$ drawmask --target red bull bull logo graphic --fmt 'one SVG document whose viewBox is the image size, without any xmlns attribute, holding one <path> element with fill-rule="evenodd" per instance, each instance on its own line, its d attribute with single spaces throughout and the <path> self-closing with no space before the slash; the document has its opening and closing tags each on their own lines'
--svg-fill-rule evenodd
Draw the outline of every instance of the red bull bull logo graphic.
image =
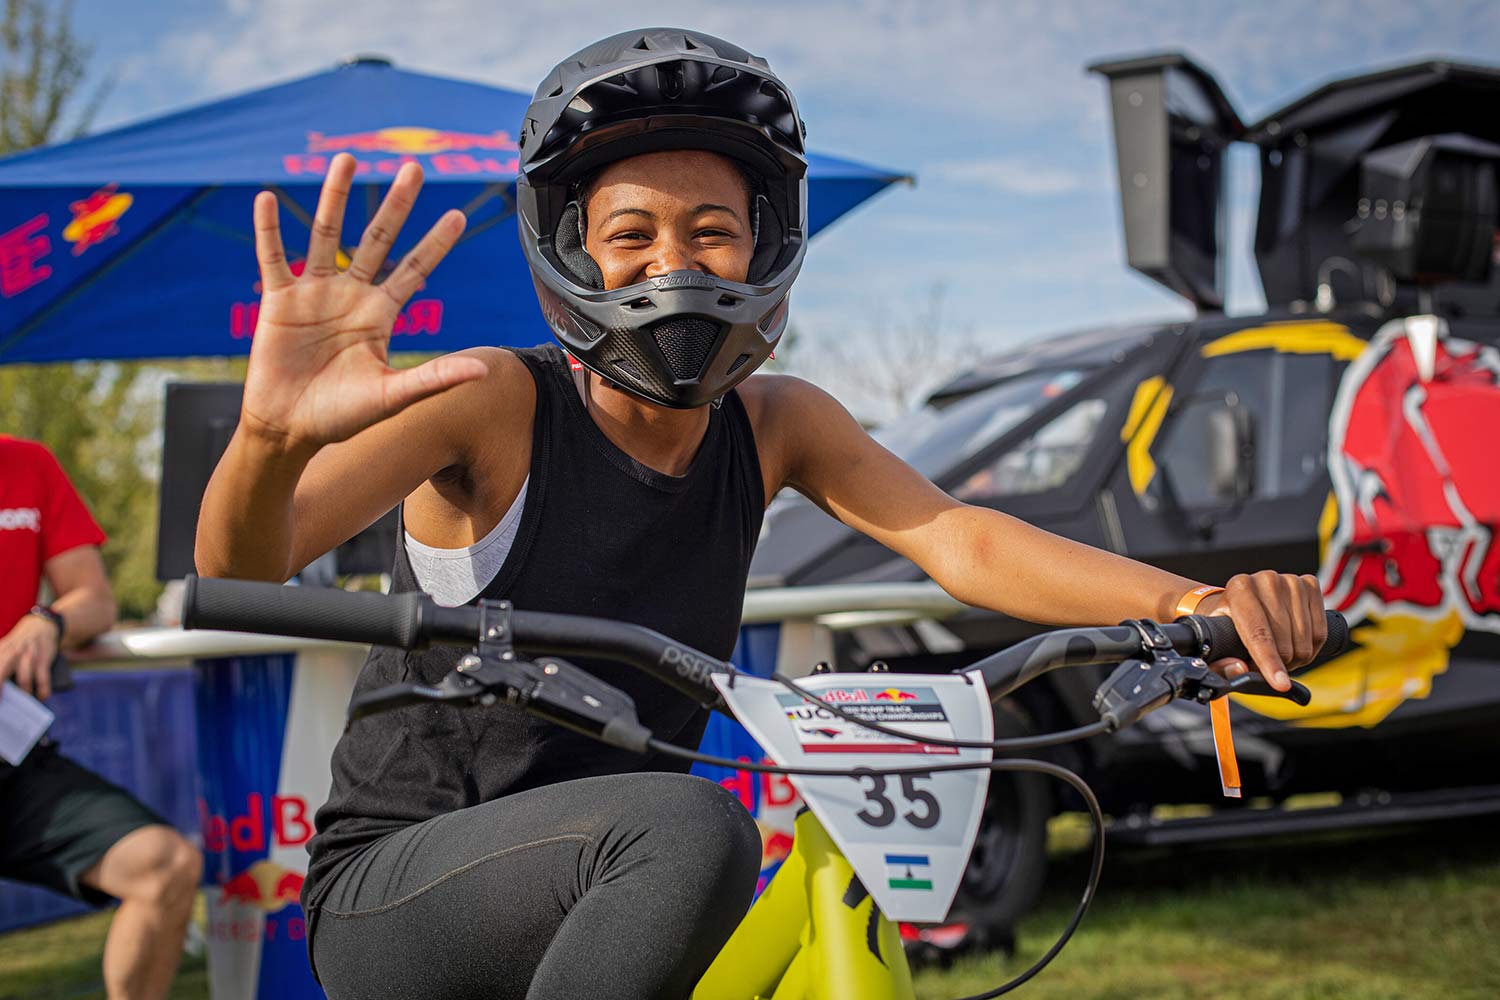
<svg viewBox="0 0 1500 1000">
<path fill-rule="evenodd" d="M 476 133 L 433 129 L 419 126 L 392 126 L 371 131 L 332 135 L 316 132 L 309 133 L 306 151 L 283 157 L 283 168 L 291 175 L 325 174 L 332 155 L 347 151 L 356 157 L 356 174 L 394 175 L 404 162 L 419 162 L 434 173 L 448 175 L 479 174 L 515 175 L 518 167 L 517 144 L 507 132 Z"/>
<path fill-rule="evenodd" d="M 1324 540 L 1321 578 L 1328 605 L 1365 624 L 1352 630 L 1358 649 L 1316 671 L 1316 697 L 1340 708 L 1340 716 L 1305 720 L 1310 725 L 1376 725 L 1407 699 L 1426 697 L 1466 628 L 1500 633 L 1500 549 L 1494 538 L 1500 523 L 1500 469 L 1493 461 L 1488 429 L 1500 420 L 1500 353 L 1492 347 L 1446 335 L 1446 324 L 1433 317 L 1413 317 L 1386 325 L 1344 373 L 1331 414 L 1328 461 L 1333 490 L 1319 533 Z M 1278 705 L 1255 706 L 1258 711 L 1280 716 L 1287 710 Z"/>
<path fill-rule="evenodd" d="M 210 937 L 223 941 L 300 940 L 305 936 L 305 922 L 298 909 L 291 916 L 274 916 L 287 907 L 298 905 L 305 874 L 278 862 L 269 855 L 282 848 L 302 848 L 314 834 L 311 811 L 302 796 L 246 794 L 243 809 L 227 815 L 210 813 L 206 801 L 199 799 L 200 821 L 208 870 L 217 874 L 216 887 L 208 887 Z M 246 865 L 243 859 L 246 854 L 256 859 Z"/>
<path fill-rule="evenodd" d="M 1500 350 L 1441 334 L 1440 321 L 1419 317 L 1386 327 L 1345 373 L 1335 402 L 1330 425 L 1329 464 L 1338 519 L 1327 545 L 1322 579 L 1330 605 L 1355 618 L 1393 612 L 1436 621 L 1456 612 L 1468 628 L 1500 633 L 1500 549 L 1494 538 L 1500 523 L 1500 469 L 1495 462 L 1491 429 L 1500 425 Z M 1430 321 L 1432 329 L 1409 332 L 1407 326 Z"/>
<path fill-rule="evenodd" d="M 63 238 L 72 244 L 72 255 L 78 256 L 118 233 L 117 221 L 129 210 L 134 200 L 133 195 L 118 192 L 117 185 L 111 184 L 96 191 L 84 199 L 73 202 L 69 205 L 73 218 L 63 231 Z"/>
<path fill-rule="evenodd" d="M 916 700 L 918 696 L 915 693 L 893 688 L 890 688 L 876 693 L 874 697 L 878 701 L 886 701 L 903 702 Z"/>
<path fill-rule="evenodd" d="M 232 876 L 220 885 L 218 899 L 220 904 L 233 901 L 253 905 L 268 913 L 276 912 L 288 905 L 298 903 L 305 875 L 268 860 L 256 862 L 245 870 Z"/>
</svg>

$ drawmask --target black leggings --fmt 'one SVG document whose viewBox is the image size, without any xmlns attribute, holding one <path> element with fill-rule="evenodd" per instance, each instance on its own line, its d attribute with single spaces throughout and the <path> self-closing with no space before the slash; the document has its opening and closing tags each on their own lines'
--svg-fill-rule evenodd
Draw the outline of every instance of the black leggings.
<svg viewBox="0 0 1500 1000">
<path fill-rule="evenodd" d="M 534 1000 L 685 998 L 748 909 L 758 874 L 761 849 L 756 824 L 734 796 L 710 781 L 682 774 L 636 773 L 580 779 L 539 788 L 431 819 L 384 837 L 337 872 L 313 920 L 311 958 L 330 1000 L 390 998 L 528 998 Z"/>
</svg>

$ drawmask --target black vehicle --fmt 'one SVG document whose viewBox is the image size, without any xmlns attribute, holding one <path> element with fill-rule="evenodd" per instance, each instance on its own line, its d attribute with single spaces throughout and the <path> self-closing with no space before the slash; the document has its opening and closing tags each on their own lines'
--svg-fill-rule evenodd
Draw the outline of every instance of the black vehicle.
<svg viewBox="0 0 1500 1000">
<path fill-rule="evenodd" d="M 1046 529 L 1208 582 L 1263 568 L 1320 575 L 1329 606 L 1349 615 L 1355 648 L 1300 677 L 1315 695 L 1305 709 L 1281 701 L 1235 705 L 1235 724 L 1247 797 L 1237 807 L 1220 796 L 1206 711 L 1174 704 L 1117 738 L 1099 738 L 1061 758 L 1095 785 L 1119 835 L 1157 843 L 1500 810 L 1500 469 L 1493 437 L 1500 425 L 1500 281 L 1493 266 L 1500 206 L 1500 69 L 1432 62 L 1334 81 L 1246 127 L 1210 75 L 1184 56 L 1164 55 L 1091 66 L 1109 80 L 1129 264 L 1196 304 L 1196 320 L 1077 333 L 983 360 L 877 436 L 958 499 L 1004 510 Z M 1071 804 L 1031 778 L 998 780 L 955 920 L 972 926 L 967 939 L 1005 937 L 1040 888 L 1047 817 Z M 795 497 L 774 504 L 751 573 L 753 587 L 924 579 L 920 569 Z M 867 624 L 837 633 L 840 666 L 859 670 L 878 658 L 899 671 L 949 669 L 1035 633 L 1033 625 L 972 610 L 949 619 Z M 1221 217 L 1223 149 L 1236 140 L 1259 146 L 1262 184 L 1255 251 L 1269 312 L 1233 318 L 1222 314 Z M 1081 669 L 1030 685 L 997 710 L 997 736 L 1060 728 L 1090 717 L 1088 699 L 1100 679 Z M 1152 808 L 1177 802 L 1223 806 L 1208 816 L 1160 822 Z M 1339 792 L 1341 805 L 1295 811 L 1278 808 L 1290 795 Z"/>
</svg>

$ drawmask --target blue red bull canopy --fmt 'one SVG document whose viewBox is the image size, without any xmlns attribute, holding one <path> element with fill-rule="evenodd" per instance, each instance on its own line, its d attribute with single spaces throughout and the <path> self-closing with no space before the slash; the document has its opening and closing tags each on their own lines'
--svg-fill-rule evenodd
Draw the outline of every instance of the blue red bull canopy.
<svg viewBox="0 0 1500 1000">
<path fill-rule="evenodd" d="M 448 351 L 479 344 L 526 346 L 548 338 L 515 231 L 514 202 L 517 150 L 511 134 L 528 104 L 527 95 L 486 85 L 398 70 L 384 60 L 362 59 L 319 74 L 64 144 L 0 159 L 0 363 L 248 354 L 259 295 L 250 221 L 252 196 L 264 187 L 276 192 L 283 209 L 283 234 L 296 271 L 323 175 L 336 152 L 356 156 L 360 183 L 351 199 L 343 239 L 352 248 L 396 170 L 408 160 L 422 164 L 428 182 L 392 256 L 402 253 L 447 209 L 462 208 L 471 220 L 462 242 L 409 304 L 394 329 L 391 350 Z M 810 158 L 809 224 L 812 235 L 904 175 L 814 153 Z"/>
</svg>

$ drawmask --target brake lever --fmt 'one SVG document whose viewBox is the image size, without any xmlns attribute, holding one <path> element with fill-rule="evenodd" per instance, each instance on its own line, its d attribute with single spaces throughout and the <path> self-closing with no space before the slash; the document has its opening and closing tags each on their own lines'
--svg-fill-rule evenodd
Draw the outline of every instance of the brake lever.
<svg viewBox="0 0 1500 1000">
<path fill-rule="evenodd" d="M 350 723 L 365 716 L 413 704 L 444 703 L 490 706 L 501 700 L 554 723 L 633 752 L 648 753 L 652 732 L 639 723 L 633 698 L 609 684 L 559 657 L 545 657 L 533 662 L 519 656 L 507 645 L 499 652 L 483 642 L 477 651 L 464 656 L 456 667 L 438 685 L 394 684 L 358 696 L 351 703 L 348 719 Z"/>
<path fill-rule="evenodd" d="M 1261 674 L 1252 672 L 1240 676 L 1229 681 L 1226 693 L 1231 693 L 1261 697 L 1277 697 L 1291 701 L 1300 706 L 1306 707 L 1312 701 L 1312 693 L 1308 687 L 1295 679 L 1291 679 L 1291 688 L 1286 691 L 1280 691 L 1270 685 Z"/>
<path fill-rule="evenodd" d="M 411 684 L 395 684 L 387 685 L 354 697 L 351 701 L 345 725 L 362 718 L 403 707 L 418 704 L 446 702 L 450 703 L 477 704 L 493 703 L 498 698 L 492 693 L 488 694 L 488 702 L 484 701 L 487 694 L 480 684 L 455 671 L 446 676 L 438 686 Z"/>
</svg>

